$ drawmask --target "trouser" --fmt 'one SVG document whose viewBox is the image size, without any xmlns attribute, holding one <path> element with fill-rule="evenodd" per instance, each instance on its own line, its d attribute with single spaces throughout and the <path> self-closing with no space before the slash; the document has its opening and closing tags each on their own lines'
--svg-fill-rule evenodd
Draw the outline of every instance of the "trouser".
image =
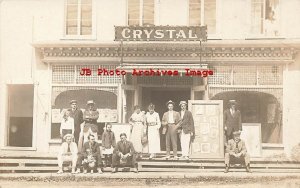
<svg viewBox="0 0 300 188">
<path fill-rule="evenodd" d="M 119 155 L 115 153 L 114 153 L 112 157 L 112 167 L 114 168 L 120 166 L 120 159 L 121 159 Z M 126 166 L 130 166 L 134 168 L 136 167 L 136 156 L 134 153 L 133 155 L 128 157 L 127 160 Z"/>
<path fill-rule="evenodd" d="M 88 163 L 86 163 L 82 164 L 82 163 L 85 158 L 83 154 L 78 154 L 77 167 L 78 168 L 82 167 L 80 166 L 82 165 L 84 169 L 89 169 Z M 94 157 L 96 161 L 95 169 L 100 168 L 103 166 L 102 163 L 102 159 L 100 154 L 95 156 Z"/>
<path fill-rule="evenodd" d="M 172 143 L 173 151 L 173 155 L 176 156 L 177 156 L 177 132 L 176 125 L 174 124 L 168 124 L 168 128 L 166 136 L 166 151 L 168 156 L 170 155 L 170 151 L 171 145 Z"/>
<path fill-rule="evenodd" d="M 182 156 L 189 156 L 189 152 L 190 144 L 191 135 L 190 133 L 186 134 L 182 131 L 181 134 L 180 142 L 181 141 Z"/>
<path fill-rule="evenodd" d="M 225 166 L 226 164 L 229 168 L 229 164 L 245 164 L 246 166 L 250 164 L 250 157 L 248 153 L 247 153 L 244 155 L 242 155 L 239 157 L 238 158 L 234 156 L 229 154 L 230 153 L 225 153 Z"/>
<path fill-rule="evenodd" d="M 67 155 L 63 155 L 59 154 L 58 157 L 58 164 L 59 168 L 62 168 L 63 164 L 63 162 L 68 161 L 72 161 L 72 168 L 75 168 L 76 167 L 77 159 L 77 157 L 78 159 L 77 154 Z"/>
</svg>

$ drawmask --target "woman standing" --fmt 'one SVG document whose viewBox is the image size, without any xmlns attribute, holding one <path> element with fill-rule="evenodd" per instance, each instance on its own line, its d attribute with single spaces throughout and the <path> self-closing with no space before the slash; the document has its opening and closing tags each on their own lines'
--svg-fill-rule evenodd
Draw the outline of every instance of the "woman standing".
<svg viewBox="0 0 300 188">
<path fill-rule="evenodd" d="M 63 139 L 66 134 L 72 134 L 74 137 L 74 120 L 71 116 L 70 118 L 70 109 L 69 109 L 65 111 L 64 110 L 63 120 L 62 118 L 60 129 L 60 135 L 62 139 Z"/>
<path fill-rule="evenodd" d="M 148 146 L 150 155 L 150 159 L 151 159 L 156 156 L 155 155 L 155 154 L 160 152 L 160 139 L 159 128 L 161 127 L 161 123 L 160 118 L 158 113 L 154 111 L 155 107 L 155 105 L 151 103 L 148 107 L 149 112 L 147 112 L 146 117 L 146 123 L 148 127 Z"/>
<path fill-rule="evenodd" d="M 131 126 L 131 134 L 130 141 L 133 143 L 134 149 L 138 154 L 138 156 L 141 155 L 141 154 L 143 150 L 142 139 L 145 130 L 145 116 L 143 112 L 141 112 L 140 107 L 136 105 L 135 107 L 134 105 L 134 112 L 131 117 L 130 116 L 129 122 Z"/>
</svg>

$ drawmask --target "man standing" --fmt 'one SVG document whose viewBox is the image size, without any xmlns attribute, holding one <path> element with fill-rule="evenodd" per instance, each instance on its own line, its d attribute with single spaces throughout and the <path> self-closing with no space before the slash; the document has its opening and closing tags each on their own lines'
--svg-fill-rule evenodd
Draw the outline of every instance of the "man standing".
<svg viewBox="0 0 300 188">
<path fill-rule="evenodd" d="M 74 135 L 76 144 L 78 145 L 80 131 L 81 129 L 81 127 L 80 127 L 83 122 L 83 114 L 81 110 L 77 108 L 77 101 L 75 100 L 71 100 L 70 103 L 71 106 L 70 111 L 70 118 L 71 116 L 74 120 Z"/>
<path fill-rule="evenodd" d="M 127 139 L 127 135 L 125 133 L 121 133 L 120 135 L 120 139 L 121 139 L 117 144 L 115 148 L 114 147 L 114 152 L 112 158 L 112 166 L 113 170 L 112 173 L 116 173 L 117 172 L 117 168 L 120 164 L 129 165 L 134 168 L 134 172 L 137 173 L 138 171 L 136 165 L 136 157 L 134 148 L 132 143 L 131 142 L 126 140 Z"/>
<path fill-rule="evenodd" d="M 162 134 L 166 134 L 166 159 L 169 159 L 170 157 L 170 151 L 171 145 L 172 143 L 174 159 L 178 159 L 177 152 L 177 130 L 179 127 L 180 120 L 181 120 L 179 112 L 177 112 L 173 110 L 174 106 L 174 102 L 170 100 L 170 101 L 167 102 L 168 112 L 165 112 L 162 119 L 162 125 L 164 126 L 162 132 Z"/>
<path fill-rule="evenodd" d="M 239 131 L 234 131 L 233 134 L 234 139 L 230 139 L 228 142 L 226 149 L 225 158 L 225 171 L 223 172 L 227 173 L 229 170 L 230 164 L 238 164 L 236 163 L 242 164 L 244 163 L 246 167 L 246 171 L 250 173 L 251 173 L 250 166 L 250 157 L 247 151 L 244 141 L 240 139 L 240 135 L 242 133 Z"/>
<path fill-rule="evenodd" d="M 186 101 L 181 101 L 179 105 L 181 107 L 181 111 L 180 113 L 182 121 L 181 122 L 181 129 L 182 127 L 181 136 L 180 134 L 181 138 L 182 157 L 184 159 L 189 159 L 189 152 L 191 137 L 193 138 L 195 135 L 194 122 L 193 117 L 191 112 L 187 110 L 187 105 Z"/>
<path fill-rule="evenodd" d="M 227 141 L 231 139 L 233 139 L 233 132 L 237 131 L 242 130 L 241 115 L 240 111 L 236 109 L 237 102 L 234 100 L 230 100 L 229 103 L 230 108 L 226 110 L 225 109 L 224 116 L 224 125 L 226 140 Z"/>
<path fill-rule="evenodd" d="M 85 124 L 83 128 L 84 143 L 88 141 L 88 135 L 93 134 L 95 138 L 95 140 L 98 140 L 98 133 L 97 135 L 98 129 L 97 124 L 97 120 L 99 117 L 99 112 L 94 108 L 95 104 L 93 100 L 91 100 L 87 102 L 87 108 L 84 113 L 83 116 L 83 118 L 85 122 Z"/>
<path fill-rule="evenodd" d="M 64 142 L 63 142 L 58 153 L 58 161 L 59 171 L 56 173 L 60 174 L 63 173 L 63 162 L 66 161 L 71 161 L 72 163 L 72 173 L 75 173 L 75 171 L 77 160 L 77 152 L 78 154 L 77 146 L 75 142 L 72 142 L 73 138 L 73 135 L 71 134 L 66 134 L 63 139 L 66 141 Z"/>
<path fill-rule="evenodd" d="M 80 153 L 79 158 L 77 164 L 78 167 L 77 172 L 78 174 L 80 171 L 79 167 L 81 166 L 82 162 L 83 162 L 84 173 L 87 173 L 87 170 L 90 169 L 92 174 L 95 169 L 99 170 L 98 171 L 98 173 L 102 174 L 103 173 L 101 169 L 102 167 L 102 160 L 100 150 L 100 143 L 99 145 L 96 141 L 95 143 L 95 136 L 93 135 L 89 135 L 88 138 L 89 141 L 84 143 L 81 154 Z"/>
</svg>

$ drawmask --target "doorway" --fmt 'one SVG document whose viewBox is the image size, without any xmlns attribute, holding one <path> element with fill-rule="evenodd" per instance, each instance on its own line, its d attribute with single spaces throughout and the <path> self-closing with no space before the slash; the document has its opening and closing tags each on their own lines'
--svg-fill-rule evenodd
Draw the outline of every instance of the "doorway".
<svg viewBox="0 0 300 188">
<path fill-rule="evenodd" d="M 161 120 L 163 115 L 167 110 L 166 103 L 170 100 L 171 100 L 175 103 L 174 110 L 179 112 L 180 111 L 179 102 L 183 100 L 186 101 L 190 100 L 191 92 L 190 88 L 152 88 L 144 87 L 142 90 L 142 110 L 147 111 L 147 108 L 150 103 L 153 103 L 155 106 L 155 110 L 158 114 L 159 112 L 160 120 Z M 160 129 L 160 139 L 161 151 L 166 151 L 166 140 L 165 135 L 162 135 L 162 126 Z M 178 144 L 177 142 L 178 151 L 181 151 L 179 136 L 178 139 Z"/>
</svg>

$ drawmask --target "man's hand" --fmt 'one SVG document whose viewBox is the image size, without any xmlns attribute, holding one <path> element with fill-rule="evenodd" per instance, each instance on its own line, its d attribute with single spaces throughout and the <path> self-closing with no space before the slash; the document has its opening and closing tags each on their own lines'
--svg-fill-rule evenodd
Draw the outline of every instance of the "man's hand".
<svg viewBox="0 0 300 188">
<path fill-rule="evenodd" d="M 224 130 L 227 131 L 227 126 L 226 127 L 225 125 Z"/>
</svg>

